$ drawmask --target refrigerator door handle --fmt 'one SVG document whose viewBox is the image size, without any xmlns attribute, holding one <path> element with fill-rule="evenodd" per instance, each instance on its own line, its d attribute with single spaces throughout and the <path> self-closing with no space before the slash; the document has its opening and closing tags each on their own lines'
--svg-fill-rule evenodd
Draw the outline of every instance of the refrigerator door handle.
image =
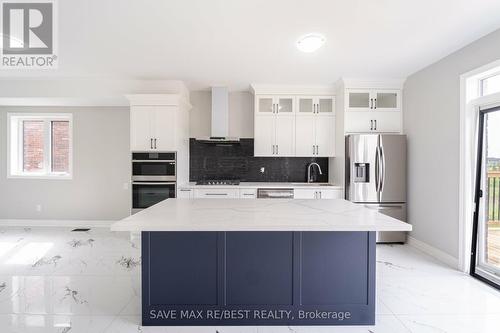
<svg viewBox="0 0 500 333">
<path fill-rule="evenodd" d="M 380 167 L 379 154 L 379 150 L 377 146 L 376 148 L 375 153 L 375 187 L 377 194 L 379 191 L 379 184 L 380 178 L 379 180 L 380 174 Z"/>
<path fill-rule="evenodd" d="M 385 155 L 383 150 L 383 146 L 381 146 L 380 149 L 381 165 L 381 177 L 380 188 L 380 192 L 382 192 L 383 191 L 386 174 L 386 166 Z"/>
</svg>

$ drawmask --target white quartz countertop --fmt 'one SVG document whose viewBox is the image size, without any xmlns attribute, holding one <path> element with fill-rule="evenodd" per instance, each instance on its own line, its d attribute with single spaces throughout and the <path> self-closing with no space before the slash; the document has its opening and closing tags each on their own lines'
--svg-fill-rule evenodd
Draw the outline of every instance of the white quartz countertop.
<svg viewBox="0 0 500 333">
<path fill-rule="evenodd" d="M 342 199 L 314 200 L 280 199 L 167 199 L 147 209 L 113 224 L 110 230 L 117 231 L 412 231 L 411 225 L 379 213 L 378 212 Z"/>
<path fill-rule="evenodd" d="M 194 181 L 187 184 L 179 185 L 179 188 L 225 188 L 223 189 L 232 188 L 289 188 L 313 188 L 336 189 L 343 189 L 343 187 L 335 185 L 328 183 L 297 183 L 275 182 L 242 182 L 238 185 L 197 185 Z"/>
</svg>

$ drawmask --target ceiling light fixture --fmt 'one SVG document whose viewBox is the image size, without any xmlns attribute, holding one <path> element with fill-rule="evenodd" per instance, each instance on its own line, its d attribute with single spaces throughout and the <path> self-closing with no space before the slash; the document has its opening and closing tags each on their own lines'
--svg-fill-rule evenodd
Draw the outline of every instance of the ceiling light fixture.
<svg viewBox="0 0 500 333">
<path fill-rule="evenodd" d="M 306 53 L 310 53 L 315 51 L 319 49 L 325 42 L 325 38 L 324 36 L 320 34 L 313 33 L 304 36 L 300 38 L 297 42 L 297 48 L 301 51 Z"/>
</svg>

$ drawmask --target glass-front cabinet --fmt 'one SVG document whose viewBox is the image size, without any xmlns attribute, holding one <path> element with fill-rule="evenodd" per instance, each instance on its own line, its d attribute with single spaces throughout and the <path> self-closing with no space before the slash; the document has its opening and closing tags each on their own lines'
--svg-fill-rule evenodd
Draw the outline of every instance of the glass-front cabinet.
<svg viewBox="0 0 500 333">
<path fill-rule="evenodd" d="M 333 96 L 298 96 L 297 99 L 297 116 L 311 115 L 313 114 L 334 115 L 335 111 L 335 100 Z"/>
<path fill-rule="evenodd" d="M 347 111 L 401 111 L 401 90 L 372 90 L 368 89 L 364 90 L 360 89 L 348 89 L 346 95 Z"/>
<path fill-rule="evenodd" d="M 282 114 L 293 115 L 295 111 L 295 103 L 294 96 L 284 96 L 264 95 L 256 96 L 256 111 L 258 115 L 273 115 Z"/>
</svg>

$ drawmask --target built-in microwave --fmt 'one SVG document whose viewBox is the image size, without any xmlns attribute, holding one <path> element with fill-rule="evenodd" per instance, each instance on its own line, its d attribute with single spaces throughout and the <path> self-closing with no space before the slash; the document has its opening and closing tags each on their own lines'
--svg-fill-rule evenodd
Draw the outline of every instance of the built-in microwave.
<svg viewBox="0 0 500 333">
<path fill-rule="evenodd" d="M 163 181 L 176 182 L 176 152 L 134 152 L 132 155 L 132 181 Z"/>
<path fill-rule="evenodd" d="M 147 208 L 156 204 L 163 200 L 176 197 L 176 182 L 132 182 L 132 214 L 136 213 L 141 210 Z"/>
</svg>

